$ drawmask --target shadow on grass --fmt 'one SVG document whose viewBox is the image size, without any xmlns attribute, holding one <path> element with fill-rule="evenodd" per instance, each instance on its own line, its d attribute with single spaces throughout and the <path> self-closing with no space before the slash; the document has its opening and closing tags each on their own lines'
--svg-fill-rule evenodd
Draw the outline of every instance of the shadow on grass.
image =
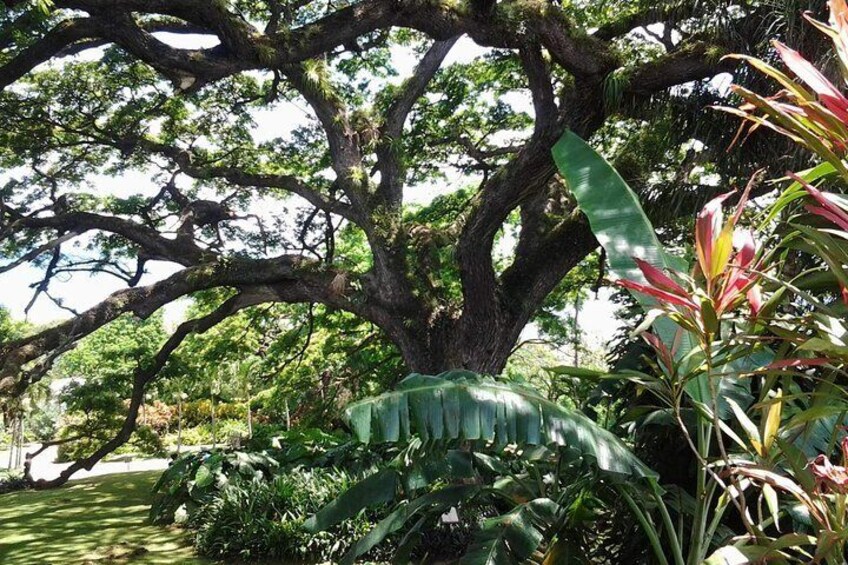
<svg viewBox="0 0 848 565">
<path fill-rule="evenodd" d="M 195 557 L 184 532 L 178 529 L 153 526 L 147 522 L 151 488 L 161 471 L 107 475 L 73 482 L 60 489 L 45 491 L 26 491 L 0 495 L 0 563 L 11 565 L 50 564 L 173 564 L 198 565 L 212 562 Z"/>
</svg>

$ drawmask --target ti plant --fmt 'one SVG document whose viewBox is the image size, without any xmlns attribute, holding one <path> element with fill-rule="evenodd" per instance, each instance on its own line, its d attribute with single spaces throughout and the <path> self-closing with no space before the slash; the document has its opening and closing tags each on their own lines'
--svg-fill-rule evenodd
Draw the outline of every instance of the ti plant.
<svg viewBox="0 0 848 565">
<path fill-rule="evenodd" d="M 747 501 L 733 479 L 722 475 L 732 460 L 721 431 L 729 427 L 725 420 L 733 414 L 730 406 L 751 404 L 750 384 L 744 373 L 769 363 L 772 354 L 756 341 L 746 340 L 737 330 L 751 318 L 758 318 L 763 307 L 758 270 L 761 260 L 752 232 L 738 228 L 751 185 L 743 191 L 735 212 L 725 221 L 722 205 L 733 193 L 722 194 L 708 203 L 697 217 L 695 233 L 696 265 L 689 273 L 685 262 L 668 254 L 657 239 L 634 194 L 605 160 L 569 133 L 553 151 L 560 170 L 609 256 L 610 268 L 619 285 L 630 290 L 647 311 L 646 322 L 637 330 L 657 353 L 652 373 L 625 372 L 617 375 L 595 375 L 600 378 L 627 380 L 652 393 L 661 405 L 657 409 L 675 421 L 697 460 L 696 490 L 686 511 L 678 505 L 679 522 L 671 529 L 669 554 L 677 563 L 700 564 L 719 540 L 726 508 L 733 504 L 745 518 Z M 627 224 L 607 222 L 611 209 L 636 220 Z M 661 538 L 661 531 L 649 521 L 641 522 L 650 540 Z M 601 191 L 608 197 L 600 202 L 593 197 Z M 739 315 L 743 303 L 749 305 L 744 316 Z M 668 513 L 664 503 L 657 508 Z M 597 190 L 599 181 L 606 190 Z M 756 527 L 748 520 L 749 530 Z"/>
<path fill-rule="evenodd" d="M 775 255 L 804 252 L 815 264 L 789 280 L 761 273 L 762 280 L 768 280 L 776 291 L 770 302 L 776 304 L 785 293 L 791 297 L 781 309 L 771 308 L 768 316 L 759 316 L 760 336 L 768 337 L 777 348 L 780 359 L 748 375 L 759 384 L 759 398 L 752 412 L 733 404 L 734 427 L 723 431 L 738 451 L 734 461 L 723 472 L 733 484 L 733 492 L 751 503 L 745 510 L 744 519 L 755 527 L 712 554 L 707 563 L 714 564 L 758 562 L 844 564 L 848 529 L 844 476 L 848 446 L 844 431 L 848 405 L 843 384 L 848 328 L 845 324 L 846 279 L 843 271 L 848 263 L 848 215 L 841 195 L 822 192 L 801 175 L 789 174 L 795 181 L 777 200 L 765 217 L 785 216 L 783 236 L 776 246 Z M 828 282 L 816 292 L 805 288 L 813 278 Z M 839 443 L 841 465 L 832 464 L 829 455 Z M 796 200 L 804 206 L 791 206 Z"/>
</svg>

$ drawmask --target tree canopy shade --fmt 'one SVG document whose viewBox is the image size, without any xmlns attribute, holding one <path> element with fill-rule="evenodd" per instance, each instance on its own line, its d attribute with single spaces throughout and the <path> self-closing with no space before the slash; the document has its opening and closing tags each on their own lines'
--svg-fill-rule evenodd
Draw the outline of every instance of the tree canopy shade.
<svg viewBox="0 0 848 565">
<path fill-rule="evenodd" d="M 0 196 L 0 273 L 31 262 L 45 269 L 35 292 L 49 299 L 53 278 L 81 271 L 107 273 L 128 286 L 65 322 L 0 345 L 0 395 L 20 394 L 40 376 L 56 355 L 125 312 L 145 317 L 168 303 L 201 290 L 223 287 L 235 290 L 215 311 L 181 324 L 152 361 L 136 369 L 130 415 L 133 422 L 145 388 L 188 334 L 205 330 L 243 308 L 269 302 L 314 303 L 346 311 L 380 328 L 396 347 L 410 370 L 432 374 L 456 367 L 493 374 L 502 370 L 519 334 L 564 276 L 598 246 L 565 185 L 556 176 L 550 149 L 567 128 L 585 139 L 626 119 L 639 126 L 647 115 L 678 119 L 691 101 L 720 96 L 708 79 L 733 67 L 721 55 L 758 46 L 774 17 L 770 3 L 741 0 L 604 2 L 372 0 L 356 2 L 225 0 L 7 0 L 0 21 L 0 165 L 8 172 Z M 86 189 L 106 175 L 133 181 L 143 175 L 157 183 L 157 190 L 107 195 Z M 462 182 L 465 188 L 412 211 L 408 199 L 430 185 Z M 152 260 L 168 262 L 176 269 L 169 277 L 145 285 L 144 274 Z M 301 109 L 308 115 L 285 132 L 274 130 L 281 115 Z M 340 238 L 360 238 L 364 255 L 339 246 Z M 696 134 L 675 126 L 669 147 Z M 404 53 L 418 62 L 407 75 L 400 62 Z M 461 54 L 475 43 L 480 56 Z M 508 102 L 518 92 L 528 104 Z M 499 240 L 511 249 L 500 255 Z"/>
</svg>

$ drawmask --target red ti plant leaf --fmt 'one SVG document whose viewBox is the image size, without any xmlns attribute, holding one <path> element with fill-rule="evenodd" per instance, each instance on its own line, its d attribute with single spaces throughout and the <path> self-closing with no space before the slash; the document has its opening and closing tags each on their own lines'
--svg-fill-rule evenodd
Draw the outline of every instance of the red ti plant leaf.
<svg viewBox="0 0 848 565">
<path fill-rule="evenodd" d="M 708 282 L 715 278 L 725 267 L 730 257 L 732 242 L 732 233 L 724 224 L 724 218 L 721 204 L 734 193 L 729 192 L 718 196 L 706 204 L 699 213 L 696 220 L 696 231 L 695 235 L 698 260 L 702 271 Z"/>
<path fill-rule="evenodd" d="M 825 218 L 832 222 L 844 230 L 848 231 L 848 215 L 845 211 L 830 200 L 827 195 L 799 176 L 789 171 L 788 175 L 795 181 L 800 183 L 805 190 L 819 205 L 809 205 L 805 208 L 810 212 Z"/>
<path fill-rule="evenodd" d="M 766 370 L 770 370 L 790 368 L 821 366 L 828 364 L 832 361 L 827 358 L 794 358 L 792 359 L 785 359 L 773 362 L 765 367 Z"/>
<path fill-rule="evenodd" d="M 672 373 L 674 370 L 674 357 L 673 353 L 662 341 L 659 337 L 649 332 L 642 333 L 642 335 L 645 340 L 656 352 L 660 361 L 664 365 L 667 372 Z"/>
<path fill-rule="evenodd" d="M 756 319 L 763 305 L 763 300 L 760 286 L 755 284 L 747 291 L 746 295 L 750 308 L 752 316 Z"/>
<path fill-rule="evenodd" d="M 642 293 L 657 299 L 662 304 L 680 306 L 690 310 L 697 310 L 698 306 L 690 299 L 686 297 L 682 297 L 660 289 L 625 279 L 618 279 L 616 284 L 625 288 Z"/>
<path fill-rule="evenodd" d="M 806 59 L 797 52 L 778 41 L 774 41 L 778 54 L 790 70 L 811 88 L 817 95 L 826 108 L 832 112 L 842 123 L 848 123 L 848 99 L 822 74 Z"/>
<path fill-rule="evenodd" d="M 819 489 L 824 490 L 841 493 L 848 491 L 848 470 L 843 466 L 833 465 L 830 461 L 824 454 L 820 454 L 810 462 L 809 467 L 815 477 Z"/>
<path fill-rule="evenodd" d="M 688 292 L 679 284 L 661 270 L 647 262 L 634 256 L 633 258 L 638 267 L 642 272 L 648 282 L 655 287 L 668 292 L 684 297 L 688 297 Z"/>
</svg>

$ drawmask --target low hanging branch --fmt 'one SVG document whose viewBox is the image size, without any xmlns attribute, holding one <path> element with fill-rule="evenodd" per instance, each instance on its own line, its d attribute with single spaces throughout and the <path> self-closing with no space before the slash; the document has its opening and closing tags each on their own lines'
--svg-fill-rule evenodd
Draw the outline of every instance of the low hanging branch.
<svg viewBox="0 0 848 565">
<path fill-rule="evenodd" d="M 171 355 L 190 334 L 204 333 L 236 312 L 247 307 L 262 303 L 266 298 L 262 295 L 246 293 L 233 296 L 208 315 L 182 323 L 159 350 L 150 364 L 137 370 L 133 377 L 133 387 L 127 414 L 120 430 L 113 438 L 102 445 L 89 456 L 75 461 L 55 478 L 48 480 L 42 479 L 34 480 L 31 474 L 31 463 L 33 458 L 50 446 L 44 443 L 36 452 L 27 454 L 25 468 L 26 480 L 36 488 L 50 488 L 62 485 L 77 471 L 83 469 L 89 470 L 104 457 L 128 441 L 134 431 L 140 406 L 143 402 L 146 389 L 151 382 L 155 380 L 168 361 Z"/>
</svg>

